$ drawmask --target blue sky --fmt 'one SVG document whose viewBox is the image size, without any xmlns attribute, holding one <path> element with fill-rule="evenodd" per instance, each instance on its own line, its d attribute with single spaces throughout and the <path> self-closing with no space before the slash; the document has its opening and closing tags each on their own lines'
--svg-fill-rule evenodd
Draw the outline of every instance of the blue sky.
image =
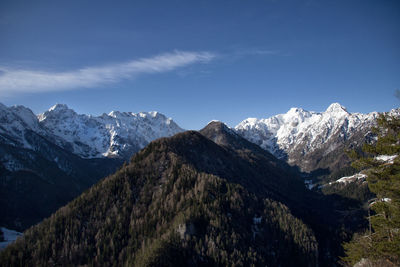
<svg viewBox="0 0 400 267">
<path fill-rule="evenodd" d="M 400 105 L 393 95 L 400 86 L 400 1 L 365 0 L 329 1 L 320 0 L 208 1 L 34 1 L 2 0 L 0 4 L 0 102 L 7 105 L 21 104 L 31 108 L 36 113 L 43 112 L 56 103 L 64 103 L 79 112 L 96 115 L 113 110 L 138 112 L 157 110 L 172 118 L 182 127 L 188 129 L 200 129 L 213 118 L 233 126 L 247 117 L 266 117 L 285 112 L 292 107 L 301 107 L 308 110 L 323 111 L 333 102 L 339 102 L 351 112 L 387 111 Z"/>
</svg>

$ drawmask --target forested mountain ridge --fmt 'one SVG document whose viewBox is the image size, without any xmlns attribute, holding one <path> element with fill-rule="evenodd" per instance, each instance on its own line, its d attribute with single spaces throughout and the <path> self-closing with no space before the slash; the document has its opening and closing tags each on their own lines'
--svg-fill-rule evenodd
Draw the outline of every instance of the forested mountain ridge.
<svg viewBox="0 0 400 267">
<path fill-rule="evenodd" d="M 240 143 L 248 144 L 242 137 L 226 135 L 213 140 L 238 137 L 238 144 L 221 146 L 204 136 L 222 125 L 209 125 L 200 133 L 193 131 L 181 133 L 169 138 L 162 138 L 152 142 L 145 148 L 133 156 L 130 162 L 114 174 L 102 180 L 66 206 L 60 209 L 48 219 L 26 231 L 22 237 L 0 254 L 0 260 L 6 265 L 94 265 L 109 266 L 134 265 L 139 266 L 208 265 L 272 265 L 291 266 L 295 261 L 298 266 L 313 266 L 328 259 L 320 255 L 321 249 L 314 231 L 291 211 L 296 207 L 289 208 L 278 199 L 285 200 L 284 188 L 290 180 L 290 172 L 282 173 L 277 160 L 267 154 L 262 157 L 259 152 L 245 151 L 244 146 L 238 147 Z M 288 196 L 287 203 L 293 204 L 290 198 L 307 192 L 299 180 L 300 187 L 295 190 L 292 196 Z M 292 181 L 297 184 L 295 176 Z"/>
</svg>

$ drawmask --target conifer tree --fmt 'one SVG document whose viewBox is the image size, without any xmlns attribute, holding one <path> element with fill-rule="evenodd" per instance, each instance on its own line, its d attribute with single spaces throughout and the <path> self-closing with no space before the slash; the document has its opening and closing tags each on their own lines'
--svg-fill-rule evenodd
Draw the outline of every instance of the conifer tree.
<svg viewBox="0 0 400 267">
<path fill-rule="evenodd" d="M 1 228 L 0 229 L 0 242 L 4 241 L 4 235 Z"/>
<path fill-rule="evenodd" d="M 368 204 L 370 212 L 368 217 L 369 225 L 368 229 L 364 232 L 360 234 L 356 234 L 350 242 L 344 244 L 344 246 L 347 256 L 343 258 L 347 263 L 354 264 L 363 259 L 376 266 L 400 266 L 400 157 L 398 156 L 400 152 L 400 118 L 394 116 L 382 115 L 378 119 L 378 125 L 374 132 L 378 138 L 374 144 L 368 144 L 363 147 L 364 156 L 358 158 L 353 164 L 354 167 L 366 170 L 368 185 L 371 191 L 376 194 L 376 198 L 370 200 Z"/>
</svg>

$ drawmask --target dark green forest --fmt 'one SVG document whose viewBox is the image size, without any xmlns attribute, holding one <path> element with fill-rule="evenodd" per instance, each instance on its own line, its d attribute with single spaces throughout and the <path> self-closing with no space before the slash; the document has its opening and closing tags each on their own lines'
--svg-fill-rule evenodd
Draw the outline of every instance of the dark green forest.
<svg viewBox="0 0 400 267">
<path fill-rule="evenodd" d="M 106 177 L 43 221 L 25 231 L 23 236 L 0 253 L 0 266 L 189 266 L 335 266 L 341 263 L 340 257 L 347 261 L 342 243 L 350 241 L 354 232 L 368 227 L 364 202 L 380 193 L 365 184 L 354 183 L 323 188 L 322 193 L 306 188 L 298 170 L 277 159 L 268 152 L 240 137 L 221 123 L 213 122 L 199 132 L 189 131 L 151 142 L 147 147 L 137 153 L 114 174 Z M 343 174 L 352 174 L 356 168 L 343 168 L 327 178 L 332 179 Z M 357 262 L 359 258 L 353 257 L 348 262 Z M 351 250 L 345 245 L 347 253 Z"/>
<path fill-rule="evenodd" d="M 130 163 L 125 165 L 113 175 L 106 178 L 41 223 L 27 230 L 22 237 L 0 254 L 2 266 L 50 266 L 54 265 L 71 266 L 83 265 L 94 266 L 175 266 L 184 265 L 227 266 L 259 266 L 272 265 L 291 266 L 294 261 L 299 266 L 315 265 L 318 260 L 318 246 L 314 232 L 299 219 L 292 215 L 288 207 L 281 203 L 267 198 L 261 198 L 247 190 L 242 186 L 215 175 L 199 171 L 185 161 L 180 154 L 173 152 L 178 148 L 174 142 L 203 146 L 209 145 L 199 133 L 189 132 L 168 139 L 164 139 L 154 142 L 133 157 Z"/>
<path fill-rule="evenodd" d="M 368 207 L 369 213 L 367 218 L 370 226 L 363 231 L 355 234 L 350 242 L 344 244 L 346 251 L 346 257 L 342 258 L 349 264 L 354 264 L 362 260 L 372 266 L 400 266 L 400 160 L 398 156 L 400 152 L 400 120 L 398 117 L 381 115 L 378 119 L 378 125 L 373 131 L 378 136 L 377 143 L 364 145 L 363 153 L 359 153 L 353 152 L 353 156 L 356 160 L 352 163 L 355 168 L 365 170 L 368 176 L 367 180 L 369 189 L 376 197 L 371 199 L 368 203 Z M 381 156 L 387 158 L 391 157 L 391 160 L 382 160 L 378 158 Z"/>
</svg>

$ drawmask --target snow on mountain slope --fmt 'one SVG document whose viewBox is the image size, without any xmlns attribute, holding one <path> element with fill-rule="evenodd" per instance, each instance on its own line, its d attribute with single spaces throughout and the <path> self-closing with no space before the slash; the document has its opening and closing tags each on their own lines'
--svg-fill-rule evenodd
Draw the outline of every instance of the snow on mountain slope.
<svg viewBox="0 0 400 267">
<path fill-rule="evenodd" d="M 353 113 L 349 113 L 344 107 L 337 103 L 333 103 L 328 107 L 326 111 L 321 113 L 304 110 L 300 108 L 292 108 L 285 114 L 281 114 L 265 119 L 260 119 L 250 118 L 243 121 L 234 128 L 238 133 L 250 141 L 255 143 L 280 158 L 287 158 L 290 164 L 296 164 L 308 171 L 312 170 L 315 166 L 307 166 L 307 159 L 305 156 L 315 151 L 319 150 L 318 156 L 322 157 L 342 147 L 343 144 L 357 135 L 359 139 L 364 136 L 374 124 L 378 113 L 374 112 L 367 114 Z M 303 162 L 299 163 L 302 158 Z"/>
<path fill-rule="evenodd" d="M 57 104 L 42 114 L 38 115 L 40 125 L 49 132 L 59 138 L 57 144 L 84 158 L 109 157 L 121 156 L 122 157 L 130 157 L 135 152 L 142 148 L 150 142 L 161 137 L 171 136 L 179 132 L 183 131 L 173 120 L 157 112 L 146 112 L 136 113 L 114 111 L 97 117 L 89 115 L 78 114 L 74 111 L 65 105 Z"/>
<path fill-rule="evenodd" d="M 367 175 L 363 173 L 359 173 L 349 176 L 342 177 L 339 179 L 333 182 L 330 182 L 329 185 L 336 183 L 342 183 L 346 184 L 351 182 L 360 181 L 365 181 L 367 177 Z"/>
<path fill-rule="evenodd" d="M 11 243 L 15 241 L 18 237 L 22 236 L 22 233 L 12 230 L 8 229 L 4 227 L 0 227 L 0 231 L 2 231 L 4 236 L 4 241 L 0 242 L 0 251 L 2 250 Z"/>
<path fill-rule="evenodd" d="M 171 136 L 183 130 L 171 119 L 158 112 L 149 112 L 133 113 L 113 111 L 108 114 L 104 114 L 97 117 L 89 115 L 78 114 L 73 110 L 68 108 L 66 105 L 58 104 L 52 107 L 47 111 L 36 116 L 31 110 L 23 106 L 14 106 L 8 107 L 0 103 L 0 142 L 9 145 L 34 150 L 40 145 L 32 135 L 38 136 L 58 145 L 79 156 L 86 158 L 119 157 L 127 158 L 150 142 L 158 138 L 163 137 Z M 19 164 L 15 163 L 13 159 L 7 158 L 0 156 L 1 161 L 12 169 Z"/>
<path fill-rule="evenodd" d="M 42 134 L 46 134 L 40 126 L 38 121 L 35 115 L 31 110 L 25 107 L 21 106 L 17 106 L 7 107 L 0 103 L 0 142 L 4 142 L 16 146 L 27 148 L 32 148 L 31 144 L 30 144 L 25 135 L 28 130 Z"/>
</svg>

